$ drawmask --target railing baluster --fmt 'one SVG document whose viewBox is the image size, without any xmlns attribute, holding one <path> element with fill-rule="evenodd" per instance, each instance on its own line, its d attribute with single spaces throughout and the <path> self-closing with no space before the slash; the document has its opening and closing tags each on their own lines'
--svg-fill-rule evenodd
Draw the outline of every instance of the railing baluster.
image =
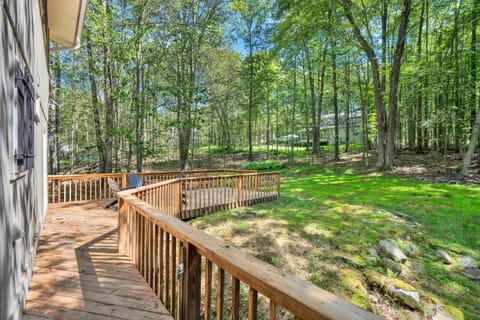
<svg viewBox="0 0 480 320">
<path fill-rule="evenodd" d="M 198 253 L 196 248 L 191 244 L 187 244 L 186 251 L 186 262 L 185 269 L 186 275 L 184 280 L 185 282 L 185 299 L 184 303 L 186 309 L 185 311 L 186 319 L 197 319 L 200 314 L 201 290 L 201 255 Z"/>
<path fill-rule="evenodd" d="M 240 307 L 240 283 L 239 279 L 238 279 L 233 276 L 232 277 L 232 320 L 239 320 L 240 318 L 240 313 L 239 315 Z"/>
<path fill-rule="evenodd" d="M 177 240 L 176 238 L 172 236 L 171 241 L 171 249 L 170 253 L 171 253 L 170 257 L 171 271 L 170 279 L 171 281 L 171 304 L 170 313 L 175 316 L 176 304 L 176 291 L 177 269 L 177 263 L 176 259 L 177 253 L 176 248 L 177 244 Z"/>
<path fill-rule="evenodd" d="M 159 238 L 159 272 L 157 280 L 159 282 L 157 286 L 158 288 L 158 297 L 159 295 L 161 301 L 165 302 L 165 293 L 164 289 L 165 285 L 165 270 L 164 265 L 166 252 L 165 254 L 165 242 L 164 240 L 165 234 L 163 230 L 164 229 L 160 229 Z"/>
<path fill-rule="evenodd" d="M 249 293 L 249 300 L 248 315 L 248 319 L 251 320 L 256 320 L 257 318 L 257 312 L 258 296 L 258 292 L 254 289 L 251 287 L 250 286 Z"/>
<path fill-rule="evenodd" d="M 164 267 L 165 278 L 164 285 L 165 283 L 164 290 L 164 298 L 165 296 L 164 302 L 165 306 L 169 311 L 170 309 L 170 278 L 170 235 L 169 233 L 165 233 L 165 269 Z"/>
<path fill-rule="evenodd" d="M 212 273 L 213 271 L 212 262 L 207 259 L 205 259 L 205 291 L 204 296 L 205 294 L 204 309 L 204 320 L 210 320 L 211 311 L 212 295 Z"/>
<path fill-rule="evenodd" d="M 217 311 L 216 309 L 217 316 L 217 320 L 223 320 L 224 318 L 224 300 L 225 278 L 225 272 L 221 267 L 217 267 Z"/>
<path fill-rule="evenodd" d="M 278 308 L 277 304 L 270 299 L 269 314 L 269 320 L 277 320 Z"/>
</svg>

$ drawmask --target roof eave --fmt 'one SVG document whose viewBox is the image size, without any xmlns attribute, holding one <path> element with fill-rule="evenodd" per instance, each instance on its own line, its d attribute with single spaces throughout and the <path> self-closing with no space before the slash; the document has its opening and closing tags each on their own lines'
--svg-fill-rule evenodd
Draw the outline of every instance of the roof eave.
<svg viewBox="0 0 480 320">
<path fill-rule="evenodd" d="M 71 50 L 76 50 L 80 48 L 81 42 L 82 33 L 85 20 L 87 6 L 88 4 L 88 0 L 79 0 L 79 5 L 77 15 L 75 22 L 76 23 L 75 28 L 75 34 L 72 40 L 68 39 L 68 44 L 64 43 L 59 46 L 50 47 L 50 52 L 55 52 Z M 47 2 L 47 6 L 51 2 Z M 52 41 L 56 42 L 53 38 Z"/>
</svg>

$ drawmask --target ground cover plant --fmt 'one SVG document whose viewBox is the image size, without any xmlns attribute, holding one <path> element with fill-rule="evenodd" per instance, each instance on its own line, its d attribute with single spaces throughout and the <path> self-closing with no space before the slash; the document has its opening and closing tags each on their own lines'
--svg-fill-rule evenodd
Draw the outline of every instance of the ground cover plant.
<svg viewBox="0 0 480 320">
<path fill-rule="evenodd" d="M 462 272 L 465 265 L 473 262 L 477 268 L 480 258 L 480 234 L 477 229 L 480 222 L 480 190 L 478 186 L 432 183 L 384 175 L 376 172 L 365 173 L 351 169 L 315 166 L 283 170 L 282 183 L 282 192 L 280 200 L 235 210 L 219 212 L 193 220 L 192 224 L 258 257 L 378 314 L 389 319 L 430 319 L 443 313 L 448 313 L 452 319 L 480 319 L 480 282 L 466 277 Z M 391 239 L 408 257 L 404 263 L 392 263 L 380 255 L 379 240 Z M 396 298 L 386 287 L 392 281 L 396 281 L 394 285 L 408 291 L 417 292 L 420 298 L 418 304 Z M 449 262 L 439 252 L 447 253 Z"/>
</svg>

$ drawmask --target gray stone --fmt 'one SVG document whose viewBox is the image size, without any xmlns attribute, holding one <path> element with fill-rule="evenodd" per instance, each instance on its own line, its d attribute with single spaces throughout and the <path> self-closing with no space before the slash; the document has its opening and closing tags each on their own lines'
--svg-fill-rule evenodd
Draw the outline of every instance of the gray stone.
<svg viewBox="0 0 480 320">
<path fill-rule="evenodd" d="M 472 257 L 466 256 L 460 256 L 458 261 L 459 263 L 460 264 L 464 266 L 477 266 L 476 262 L 475 261 Z"/>
<path fill-rule="evenodd" d="M 393 284 L 389 283 L 388 285 L 387 283 L 388 292 L 394 296 L 395 298 L 403 303 L 408 306 L 415 309 L 418 307 L 420 301 L 420 297 L 418 292 L 414 291 L 410 291 L 399 288 L 398 288 Z"/>
<path fill-rule="evenodd" d="M 472 280 L 480 280 L 480 269 L 476 266 L 464 266 L 460 271 L 463 275 Z"/>
<path fill-rule="evenodd" d="M 370 249 L 369 250 L 369 255 L 372 257 L 377 257 L 378 255 L 378 253 L 376 249 L 372 248 Z"/>
<path fill-rule="evenodd" d="M 396 263 L 396 262 L 388 258 L 384 258 L 383 261 L 384 266 L 392 271 L 397 273 L 401 273 L 402 271 L 402 266 L 400 263 Z"/>
<path fill-rule="evenodd" d="M 340 252 L 336 252 L 334 253 L 336 257 L 336 258 L 346 263 L 358 268 L 362 268 L 366 266 L 367 264 L 366 260 L 360 256 L 352 254 Z"/>
<path fill-rule="evenodd" d="M 437 250 L 435 253 L 435 255 L 439 260 L 444 262 L 444 264 L 448 264 L 449 265 L 453 263 L 454 261 L 450 256 L 448 253 L 443 250 Z"/>
<path fill-rule="evenodd" d="M 406 262 L 407 258 L 394 241 L 390 240 L 381 240 L 379 243 L 379 247 L 383 254 L 390 258 L 396 262 L 402 262 L 400 263 Z"/>
<path fill-rule="evenodd" d="M 369 293 L 369 298 L 372 303 L 378 303 L 380 300 L 376 295 L 370 294 Z"/>
<path fill-rule="evenodd" d="M 452 306 L 439 306 L 441 307 L 437 307 L 436 313 L 432 318 L 432 320 L 464 320 L 464 316 L 462 312 L 457 308 Z"/>
<path fill-rule="evenodd" d="M 405 251 L 407 255 L 407 256 L 414 257 L 418 255 L 419 253 L 419 249 L 413 244 L 411 244 L 405 247 Z"/>
<path fill-rule="evenodd" d="M 420 296 L 418 292 L 414 287 L 403 281 L 395 278 L 390 278 L 376 272 L 364 272 L 368 282 L 377 286 L 383 289 L 388 295 L 404 304 L 413 308 L 418 308 L 420 300 Z"/>
</svg>

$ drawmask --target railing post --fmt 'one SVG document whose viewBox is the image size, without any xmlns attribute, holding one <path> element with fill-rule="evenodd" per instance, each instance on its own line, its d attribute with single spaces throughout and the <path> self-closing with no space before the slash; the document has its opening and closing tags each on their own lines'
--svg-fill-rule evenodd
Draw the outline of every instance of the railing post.
<svg viewBox="0 0 480 320">
<path fill-rule="evenodd" d="M 178 192 L 178 214 L 177 218 L 180 219 L 184 218 L 183 217 L 182 215 L 183 205 L 183 200 L 184 202 L 183 195 L 184 193 L 183 188 L 183 184 L 184 186 L 182 179 L 179 179 L 178 184 L 178 188 L 177 186 Z M 185 194 L 186 196 L 186 192 L 185 190 Z M 186 202 L 186 199 L 185 200 Z"/>
<path fill-rule="evenodd" d="M 127 209 L 127 205 L 122 198 L 119 198 L 118 201 L 119 214 L 118 217 L 118 252 L 121 254 L 126 254 L 128 251 L 128 245 L 127 241 L 128 235 Z"/>
<path fill-rule="evenodd" d="M 240 174 L 237 178 L 237 206 L 241 206 L 243 202 L 243 176 L 241 175 Z"/>
<path fill-rule="evenodd" d="M 122 187 L 123 189 L 127 187 L 127 175 L 125 172 L 122 176 Z"/>
<path fill-rule="evenodd" d="M 276 174 L 277 178 L 277 199 L 279 199 L 280 195 L 280 187 L 281 177 L 280 173 L 278 173 Z"/>
<path fill-rule="evenodd" d="M 200 320 L 201 292 L 201 256 L 196 249 L 192 244 L 188 243 L 187 248 L 185 272 L 186 272 L 185 278 L 185 293 L 184 314 L 186 320 Z"/>
</svg>

